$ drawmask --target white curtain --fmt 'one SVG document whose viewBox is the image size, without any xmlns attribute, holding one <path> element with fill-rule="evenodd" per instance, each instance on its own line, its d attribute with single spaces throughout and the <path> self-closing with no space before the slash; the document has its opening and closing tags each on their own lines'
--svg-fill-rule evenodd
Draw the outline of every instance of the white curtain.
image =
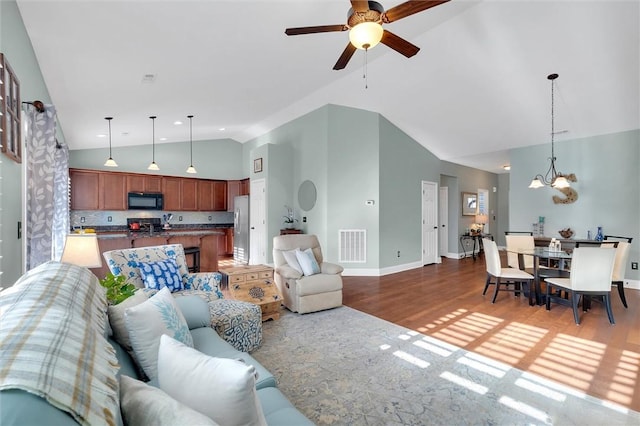
<svg viewBox="0 0 640 426">
<path fill-rule="evenodd" d="M 23 156 L 26 161 L 26 233 L 26 269 L 29 270 L 47 261 L 60 259 L 69 227 L 68 164 L 68 147 L 56 141 L 56 111 L 54 106 L 46 104 L 44 113 L 37 112 L 30 104 L 25 111 L 25 152 Z"/>
</svg>

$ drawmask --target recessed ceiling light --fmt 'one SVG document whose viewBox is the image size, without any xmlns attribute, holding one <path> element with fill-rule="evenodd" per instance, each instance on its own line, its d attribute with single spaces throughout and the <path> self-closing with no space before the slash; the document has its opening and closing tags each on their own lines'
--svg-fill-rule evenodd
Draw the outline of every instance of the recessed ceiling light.
<svg viewBox="0 0 640 426">
<path fill-rule="evenodd" d="M 156 75 L 151 73 L 149 73 L 143 75 L 142 80 L 143 83 L 152 83 L 155 81 Z"/>
<path fill-rule="evenodd" d="M 176 121 L 172 124 L 177 125 L 182 125 L 183 123 L 184 122 L 177 120 L 179 121 Z"/>
<path fill-rule="evenodd" d="M 159 139 L 159 140 L 164 141 L 168 140 L 167 139 L 166 137 L 162 137 L 160 138 Z"/>
<path fill-rule="evenodd" d="M 129 134 L 129 132 L 122 132 L 121 135 L 124 136 L 128 136 Z"/>
<path fill-rule="evenodd" d="M 503 169 L 509 171 L 511 168 L 511 166 L 509 165 L 505 165 L 504 164 Z"/>
<path fill-rule="evenodd" d="M 219 128 L 219 131 L 223 131 L 227 130 L 223 127 Z"/>
<path fill-rule="evenodd" d="M 103 138 L 107 136 L 108 135 L 102 134 L 97 134 L 96 137 L 101 138 Z"/>
</svg>

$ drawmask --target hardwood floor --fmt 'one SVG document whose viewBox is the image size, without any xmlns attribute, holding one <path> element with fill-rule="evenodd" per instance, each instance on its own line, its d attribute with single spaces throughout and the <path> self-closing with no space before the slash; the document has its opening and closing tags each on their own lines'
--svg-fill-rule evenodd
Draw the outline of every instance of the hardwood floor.
<svg viewBox="0 0 640 426">
<path fill-rule="evenodd" d="M 640 291 L 629 289 L 625 290 L 629 308 L 625 310 L 615 289 L 612 293 L 612 304 L 616 325 L 610 325 L 601 303 L 593 303 L 590 312 L 581 312 L 581 324 L 575 325 L 571 308 L 555 304 L 547 312 L 544 306 L 529 307 L 524 295 L 517 299 L 512 293 L 500 292 L 495 304 L 490 303 L 494 286 L 490 286 L 486 296 L 482 295 L 486 275 L 484 258 L 475 261 L 470 258 L 459 260 L 443 259 L 443 263 L 381 277 L 344 277 L 343 301 L 345 305 L 408 328 L 571 387 L 588 394 L 640 412 L 640 389 L 638 385 L 640 370 Z"/>
</svg>

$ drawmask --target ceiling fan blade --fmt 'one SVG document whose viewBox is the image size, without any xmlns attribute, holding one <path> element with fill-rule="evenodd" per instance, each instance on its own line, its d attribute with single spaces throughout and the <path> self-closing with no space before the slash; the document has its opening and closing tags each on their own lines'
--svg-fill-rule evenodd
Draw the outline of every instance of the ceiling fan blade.
<svg viewBox="0 0 640 426">
<path fill-rule="evenodd" d="M 381 42 L 391 48 L 409 58 L 417 54 L 420 48 L 416 46 L 404 39 L 392 33 L 385 29 L 382 37 Z"/>
<path fill-rule="evenodd" d="M 351 4 L 354 11 L 357 12 L 365 12 L 369 10 L 369 8 L 368 1 L 364 0 L 351 0 Z"/>
<path fill-rule="evenodd" d="M 307 27 L 287 28 L 284 33 L 288 35 L 299 35 L 317 33 L 330 32 L 334 32 L 347 31 L 348 27 L 342 23 L 337 25 L 331 25 L 317 26 Z"/>
<path fill-rule="evenodd" d="M 450 1 L 451 0 L 414 0 L 412 1 L 407 1 L 384 12 L 381 20 L 385 23 L 390 23 L 414 14 Z"/>
<path fill-rule="evenodd" d="M 334 66 L 333 69 L 335 70 L 339 70 L 344 69 L 356 50 L 357 50 L 355 46 L 354 46 L 350 43 L 349 42 L 347 46 L 345 49 Z"/>
</svg>

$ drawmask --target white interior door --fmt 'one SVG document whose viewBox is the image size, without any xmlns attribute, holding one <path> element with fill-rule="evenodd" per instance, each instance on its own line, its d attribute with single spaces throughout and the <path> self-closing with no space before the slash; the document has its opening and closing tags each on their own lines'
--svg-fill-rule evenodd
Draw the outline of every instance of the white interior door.
<svg viewBox="0 0 640 426">
<path fill-rule="evenodd" d="M 441 187 L 439 191 L 439 225 L 439 250 L 440 256 L 447 256 L 448 252 L 448 187 Z"/>
<path fill-rule="evenodd" d="M 437 184 L 433 182 L 422 181 L 422 244 L 423 250 L 422 261 L 423 265 L 435 263 L 439 263 L 438 248 L 437 203 Z"/>
<path fill-rule="evenodd" d="M 250 254 L 249 265 L 265 264 L 267 259 L 266 256 L 266 203 L 265 182 L 264 178 L 250 181 Z"/>
</svg>

